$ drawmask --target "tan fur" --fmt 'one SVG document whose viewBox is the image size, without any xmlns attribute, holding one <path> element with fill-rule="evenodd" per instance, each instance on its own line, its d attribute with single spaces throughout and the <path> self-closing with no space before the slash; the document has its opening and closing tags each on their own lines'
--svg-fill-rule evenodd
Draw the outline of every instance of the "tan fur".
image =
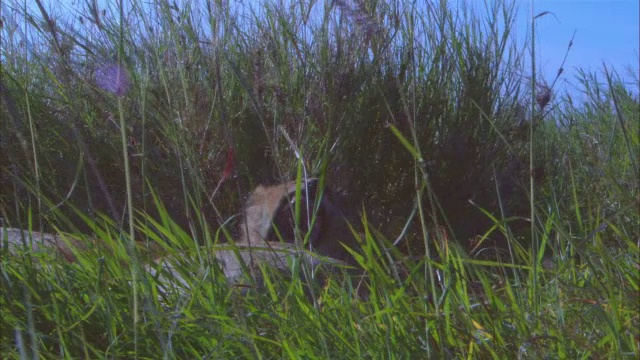
<svg viewBox="0 0 640 360">
<path fill-rule="evenodd" d="M 334 198 L 328 189 L 320 199 L 316 199 L 319 184 L 317 179 L 310 179 L 302 184 L 302 198 L 301 217 L 298 221 L 299 236 L 296 230 L 296 222 L 293 215 L 295 205 L 294 201 L 297 182 L 293 181 L 273 186 L 258 186 L 249 197 L 244 210 L 242 219 L 239 224 L 240 234 L 238 245 L 263 246 L 281 241 L 300 245 L 301 237 L 308 235 L 307 249 L 332 258 L 353 263 L 353 257 L 344 249 L 343 244 L 353 248 L 357 245 L 341 208 L 333 202 Z M 314 218 L 313 228 L 307 221 Z M 277 229 L 280 236 L 276 235 L 275 229 Z M 317 213 L 313 211 L 317 204 Z"/>
<path fill-rule="evenodd" d="M 272 219 L 282 200 L 290 193 L 295 190 L 296 186 L 295 180 L 286 183 L 273 186 L 266 186 L 260 185 L 251 193 L 244 209 L 244 213 L 243 218 L 240 223 L 240 238 L 237 243 L 240 245 L 266 246 L 267 236 L 272 224 Z"/>
</svg>

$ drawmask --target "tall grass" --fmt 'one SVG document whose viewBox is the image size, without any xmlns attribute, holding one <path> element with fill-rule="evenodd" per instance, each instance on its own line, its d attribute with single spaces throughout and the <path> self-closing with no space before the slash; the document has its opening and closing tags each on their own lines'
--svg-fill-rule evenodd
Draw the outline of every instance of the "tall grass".
<svg viewBox="0 0 640 360">
<path fill-rule="evenodd" d="M 373 1 L 294 2 L 265 1 L 251 5 L 222 2 L 85 2 L 67 15 L 40 2 L 26 9 L 23 1 L 2 3 L 0 94 L 0 211 L 5 226 L 93 235 L 104 244 L 79 255 L 77 264 L 29 252 L 12 257 L 2 245 L 0 349 L 3 358 L 53 357 L 230 358 L 236 357 L 409 358 L 616 358 L 637 357 L 640 350 L 639 197 L 640 101 L 626 89 L 614 69 L 604 68 L 602 74 L 582 72 L 577 79 L 584 102 L 577 104 L 573 94 L 556 94 L 523 61 L 536 47 L 518 48 L 512 32 L 516 9 L 510 2 L 490 2 L 477 6 Z M 235 237 L 234 217 L 244 196 L 256 183 L 289 179 L 315 175 L 347 192 L 361 246 L 354 255 L 367 275 L 362 285 L 336 273 L 310 284 L 300 264 L 292 263 L 293 277 L 263 269 L 264 280 L 243 288 L 228 284 L 211 254 L 215 245 Z M 157 247 L 182 258 L 179 281 L 138 271 Z"/>
</svg>

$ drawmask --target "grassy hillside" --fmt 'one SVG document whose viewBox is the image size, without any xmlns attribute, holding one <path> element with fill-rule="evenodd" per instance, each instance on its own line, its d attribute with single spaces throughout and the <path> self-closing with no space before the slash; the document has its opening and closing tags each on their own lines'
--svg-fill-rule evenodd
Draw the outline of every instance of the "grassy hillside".
<svg viewBox="0 0 640 360">
<path fill-rule="evenodd" d="M 541 79 L 526 60 L 536 58 L 534 43 L 519 48 L 512 32 L 516 8 L 509 2 L 496 1 L 476 9 L 377 1 L 282 2 L 267 0 L 251 6 L 219 1 L 131 3 L 86 1 L 64 15 L 37 0 L 26 10 L 22 1 L 3 1 L 0 28 L 0 216 L 5 226 L 44 231 L 63 231 L 97 237 L 117 251 L 107 256 L 99 247 L 82 255 L 76 264 L 30 252 L 10 257 L 5 245 L 0 250 L 0 353 L 2 358 L 63 357 L 104 358 L 338 358 L 637 358 L 640 352 L 640 98 L 627 90 L 614 68 L 578 75 L 576 93 L 555 93 L 556 79 Z M 294 264 L 291 278 L 265 269 L 264 280 L 244 290 L 227 284 L 206 250 L 237 235 L 236 219 L 245 195 L 258 183 L 282 181 L 304 176 L 317 176 L 345 192 L 362 248 L 358 259 L 368 278 L 363 285 L 335 273 L 317 280 L 300 264 Z M 188 292 L 159 293 L 164 281 L 140 271 L 145 254 L 130 245 L 135 241 L 144 248 L 160 245 L 184 255 Z"/>
</svg>

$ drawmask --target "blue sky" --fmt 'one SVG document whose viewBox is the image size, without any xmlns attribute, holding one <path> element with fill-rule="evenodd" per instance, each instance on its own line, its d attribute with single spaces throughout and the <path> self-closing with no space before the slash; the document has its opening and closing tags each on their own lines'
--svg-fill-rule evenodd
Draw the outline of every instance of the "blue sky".
<svg viewBox="0 0 640 360">
<path fill-rule="evenodd" d="M 640 0 L 534 0 L 536 14 L 546 11 L 551 13 L 537 20 L 536 57 L 539 72 L 548 82 L 552 81 L 561 64 L 572 36 L 575 32 L 574 42 L 564 67 L 565 73 L 559 86 L 567 90 L 575 89 L 575 68 L 581 68 L 602 73 L 603 63 L 613 67 L 623 78 L 634 93 L 639 93 L 637 80 L 639 71 L 640 23 Z M 529 34 L 531 0 L 515 0 L 519 10 L 516 29 L 518 40 L 523 42 Z M 73 0 L 44 0 L 60 13 L 62 9 L 69 9 L 80 6 L 85 1 Z M 475 7 L 481 7 L 485 0 L 466 0 Z M 244 0 L 243 4 L 251 4 L 252 0 Z M 98 0 L 99 5 L 105 0 Z M 179 0 L 178 3 L 188 0 Z"/>
<path fill-rule="evenodd" d="M 538 19 L 536 23 L 537 34 L 536 43 L 537 52 L 536 61 L 543 76 L 551 83 L 566 53 L 568 45 L 575 30 L 575 38 L 564 67 L 566 75 L 564 79 L 570 82 L 564 86 L 570 88 L 577 83 L 574 78 L 577 67 L 602 73 L 603 62 L 615 69 L 628 84 L 627 86 L 637 95 L 639 91 L 637 82 L 633 84 L 634 79 L 638 80 L 639 66 L 640 22 L 640 0 L 562 0 L 558 1 L 535 1 L 535 14 L 548 10 L 552 13 Z M 522 40 L 529 30 L 531 1 L 516 1 L 519 8 L 517 28 L 517 37 Z"/>
</svg>

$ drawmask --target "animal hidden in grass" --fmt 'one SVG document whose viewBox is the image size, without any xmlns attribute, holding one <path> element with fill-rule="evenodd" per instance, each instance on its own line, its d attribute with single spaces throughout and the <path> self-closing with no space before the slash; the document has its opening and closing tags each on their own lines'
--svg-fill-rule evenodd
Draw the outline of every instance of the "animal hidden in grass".
<svg viewBox="0 0 640 360">
<path fill-rule="evenodd" d="M 321 185 L 317 178 L 306 181 L 295 181 L 269 186 L 258 186 L 249 196 L 242 213 L 242 219 L 239 223 L 239 240 L 234 243 L 213 246 L 212 256 L 217 262 L 230 284 L 242 283 L 250 275 L 259 275 L 258 267 L 265 264 L 284 271 L 290 271 L 293 260 L 301 260 L 315 268 L 322 265 L 326 268 L 347 268 L 357 264 L 345 247 L 356 248 L 357 241 L 341 208 L 342 196 Z M 89 249 L 105 245 L 94 239 L 86 241 L 70 235 L 33 232 L 19 229 L 2 228 L 0 234 L 3 249 L 0 253 L 5 255 L 7 246 L 10 254 L 15 254 L 26 245 L 34 253 L 49 252 L 72 263 L 77 261 L 77 255 L 85 253 Z M 144 268 L 154 276 L 168 282 L 173 279 L 186 286 L 185 273 L 190 271 L 182 268 L 199 260 L 197 254 L 166 251 L 160 255 L 153 256 L 151 261 Z"/>
<path fill-rule="evenodd" d="M 321 187 L 319 179 L 311 179 L 305 182 L 298 183 L 294 181 L 272 186 L 258 186 L 250 195 L 245 206 L 243 218 L 240 222 L 240 239 L 238 244 L 253 246 L 279 242 L 295 244 L 321 255 L 355 265 L 355 261 L 344 246 L 354 249 L 357 245 L 356 238 L 352 232 L 347 218 L 342 209 L 345 201 L 342 195 L 326 187 Z"/>
</svg>

